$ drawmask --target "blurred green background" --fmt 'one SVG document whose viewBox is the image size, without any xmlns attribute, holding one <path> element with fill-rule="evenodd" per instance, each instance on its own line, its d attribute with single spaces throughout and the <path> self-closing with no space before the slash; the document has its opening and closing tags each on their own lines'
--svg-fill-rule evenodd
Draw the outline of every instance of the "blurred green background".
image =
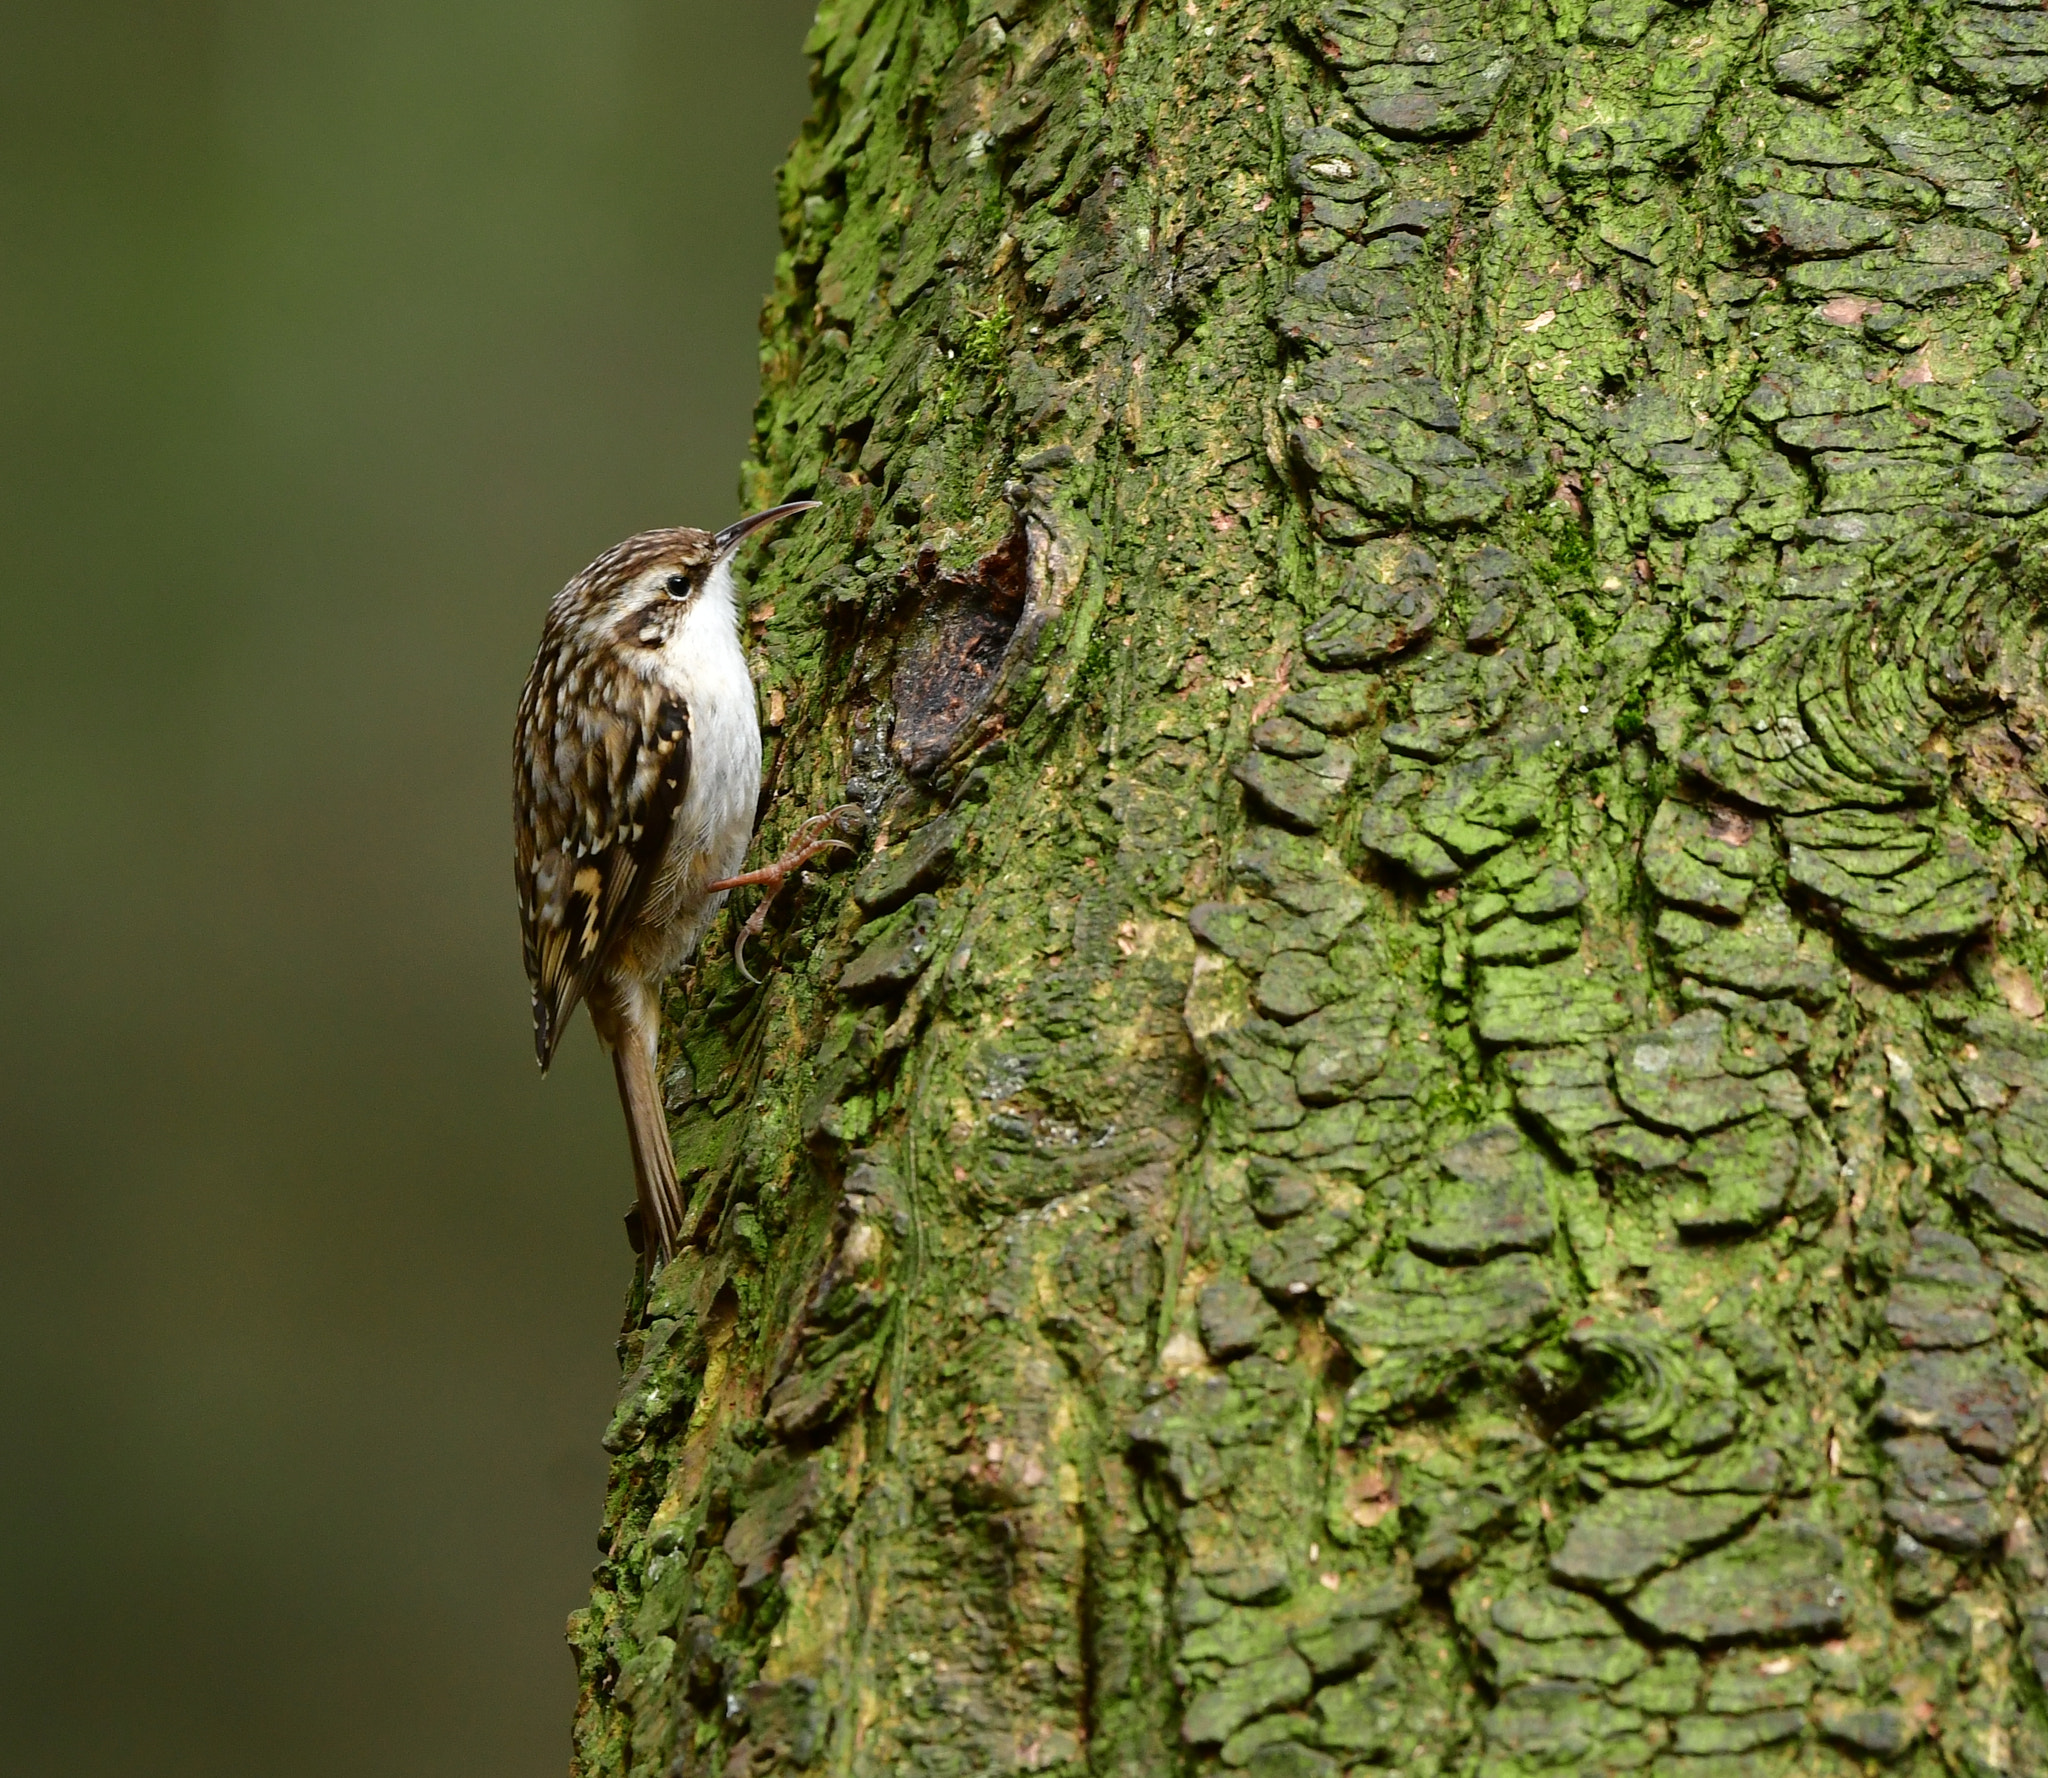
<svg viewBox="0 0 2048 1778">
<path fill-rule="evenodd" d="M 806 0 L 0 0 L 0 737 L 7 987 L 0 1065 L 0 1771 L 131 1778 L 560 1773 L 574 1688 L 560 1630 L 594 1563 L 632 1178 L 607 1067 L 584 1030 L 544 1085 L 533 1068 L 509 867 L 509 737 L 515 701 L 550 593 L 603 545 L 648 524 L 729 520 L 756 382 L 756 318 L 777 251 L 772 172 L 804 112 Z"/>
</svg>

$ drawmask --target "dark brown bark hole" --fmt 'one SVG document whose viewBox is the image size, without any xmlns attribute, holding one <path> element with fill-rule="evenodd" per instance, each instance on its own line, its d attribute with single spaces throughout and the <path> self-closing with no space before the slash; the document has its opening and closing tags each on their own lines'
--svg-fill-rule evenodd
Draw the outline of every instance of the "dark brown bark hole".
<svg viewBox="0 0 2048 1778">
<path fill-rule="evenodd" d="M 891 688 L 896 710 L 891 746 L 900 765 L 915 777 L 928 774 L 947 759 L 963 735 L 986 714 L 996 686 L 997 669 L 1024 610 L 1026 595 L 1026 539 L 1020 525 L 995 549 L 962 572 L 939 568 L 937 552 L 926 548 L 902 576 L 914 591 L 909 624 Z"/>
<path fill-rule="evenodd" d="M 1549 1344 L 1530 1355 L 1514 1375 L 1515 1390 L 1534 1417 L 1542 1437 L 1553 1443 L 1571 1427 L 1597 1408 L 1617 1385 L 1612 1366 L 1604 1361 L 1589 1362 L 1582 1356 Z M 1581 1437 L 1589 1428 L 1581 1423 L 1574 1430 Z"/>
</svg>

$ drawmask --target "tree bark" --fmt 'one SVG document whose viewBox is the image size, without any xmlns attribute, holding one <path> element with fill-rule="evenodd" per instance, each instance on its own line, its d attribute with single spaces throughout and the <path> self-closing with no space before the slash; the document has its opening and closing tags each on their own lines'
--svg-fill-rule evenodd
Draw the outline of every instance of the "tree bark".
<svg viewBox="0 0 2048 1778">
<path fill-rule="evenodd" d="M 818 103 L 788 166 L 750 496 L 825 500 L 757 566 L 751 627 L 777 776 L 764 844 L 849 798 L 872 817 L 865 855 L 779 904 L 746 982 L 717 938 L 672 995 L 664 1069 L 690 1217 L 686 1250 L 630 1298 L 597 1590 L 577 1618 L 579 1773 L 1396 1772 L 2048 1772 L 2048 1576 L 2037 1409 L 2048 1293 L 2048 1034 L 2042 1022 L 2043 744 L 2039 238 L 2048 24 L 1993 3 L 1442 0 L 827 0 L 811 38 Z"/>
</svg>

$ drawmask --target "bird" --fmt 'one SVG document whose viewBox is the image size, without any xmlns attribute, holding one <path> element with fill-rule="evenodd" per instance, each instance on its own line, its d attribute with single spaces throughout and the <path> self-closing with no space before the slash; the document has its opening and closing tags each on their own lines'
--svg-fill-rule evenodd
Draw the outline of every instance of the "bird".
<svg viewBox="0 0 2048 1778">
<path fill-rule="evenodd" d="M 646 531 L 614 545 L 572 578 L 552 600 L 517 713 L 514 750 L 514 854 L 523 954 L 530 983 L 536 1057 L 545 1075 L 579 1001 L 612 1060 L 634 1160 L 640 1247 L 658 1266 L 674 1253 L 685 1213 L 655 1067 L 662 980 L 692 955 L 731 889 L 744 880 L 775 883 L 822 845 L 810 823 L 792 855 L 744 879 L 735 879 L 751 841 L 761 789 L 762 747 L 754 687 L 741 641 L 733 559 L 746 538 L 820 504 L 796 499 L 753 514 L 715 532 L 682 526 Z"/>
</svg>

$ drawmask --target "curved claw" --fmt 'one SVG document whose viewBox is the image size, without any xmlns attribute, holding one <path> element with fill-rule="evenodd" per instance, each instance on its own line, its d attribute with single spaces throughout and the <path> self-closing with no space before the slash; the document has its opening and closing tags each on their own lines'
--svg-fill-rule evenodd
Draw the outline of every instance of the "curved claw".
<svg viewBox="0 0 2048 1778">
<path fill-rule="evenodd" d="M 736 938 L 734 954 L 735 964 L 741 974 L 750 984 L 759 985 L 759 978 L 754 977 L 746 967 L 744 960 L 744 952 L 748 939 L 759 934 L 765 923 L 765 915 L 774 898 L 772 890 L 761 902 L 754 913 L 742 927 Z"/>
<path fill-rule="evenodd" d="M 790 850 L 764 867 L 707 884 L 707 894 L 760 885 L 767 890 L 735 940 L 734 962 L 746 980 L 758 986 L 758 981 L 745 966 L 744 953 L 747 940 L 762 933 L 770 907 L 789 877 L 818 855 L 832 849 L 852 850 L 852 843 L 832 830 L 848 824 L 850 819 L 866 820 L 865 811 L 851 803 L 812 817 L 800 825 Z"/>
<path fill-rule="evenodd" d="M 865 819 L 865 813 L 856 805 L 843 805 L 823 814 L 809 818 L 800 827 L 791 850 L 760 869 L 716 880 L 706 885 L 706 893 L 714 893 L 747 886 L 766 885 L 778 889 L 788 876 L 822 852 L 833 848 L 853 850 L 851 842 L 835 833 L 820 833 L 821 829 L 838 826 L 844 816 L 853 815 Z"/>
</svg>

